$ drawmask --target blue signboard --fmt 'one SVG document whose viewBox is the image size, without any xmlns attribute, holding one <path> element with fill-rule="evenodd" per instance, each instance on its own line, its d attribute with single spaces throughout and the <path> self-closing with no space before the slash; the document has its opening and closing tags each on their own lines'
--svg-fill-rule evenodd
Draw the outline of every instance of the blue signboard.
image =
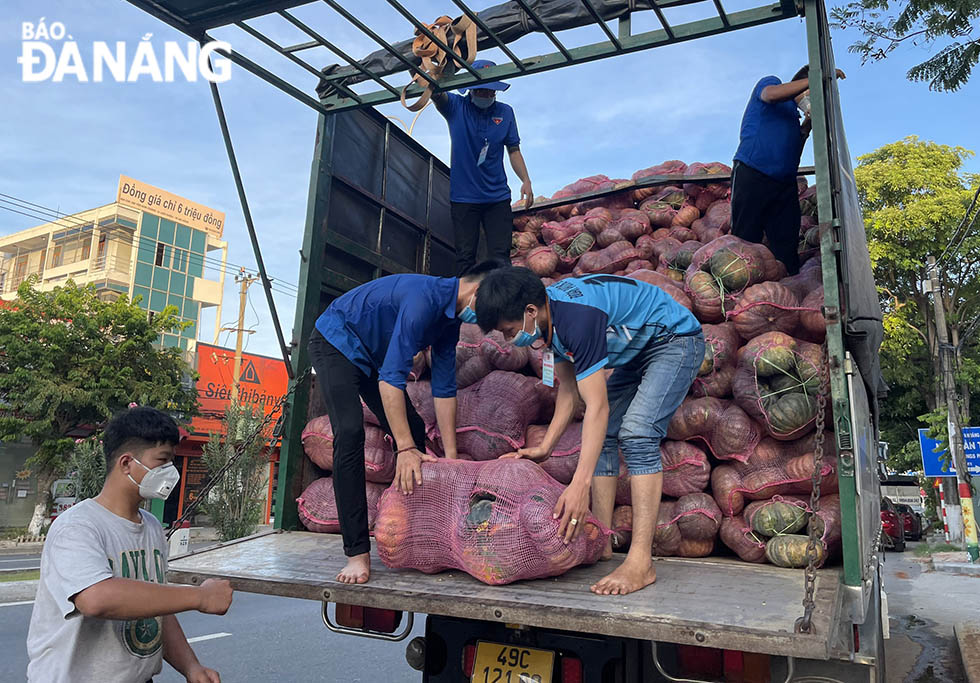
<svg viewBox="0 0 980 683">
<path fill-rule="evenodd" d="M 955 467 L 950 463 L 947 469 L 943 469 L 944 463 L 941 457 L 948 458 L 947 449 L 941 449 L 940 442 L 927 436 L 928 429 L 919 429 L 918 433 L 925 477 L 956 477 Z M 962 429 L 967 468 L 971 476 L 980 476 L 980 427 L 968 427 Z"/>
</svg>

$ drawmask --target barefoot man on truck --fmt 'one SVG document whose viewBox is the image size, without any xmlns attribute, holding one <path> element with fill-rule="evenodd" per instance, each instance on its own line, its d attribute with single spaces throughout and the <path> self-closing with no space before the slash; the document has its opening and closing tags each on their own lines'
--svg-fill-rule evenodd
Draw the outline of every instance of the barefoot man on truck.
<svg viewBox="0 0 980 683">
<path fill-rule="evenodd" d="M 309 352 L 333 432 L 333 484 L 347 564 L 336 578 L 343 583 L 366 583 L 370 575 L 370 544 L 365 486 L 364 431 L 361 399 L 378 419 L 383 429 L 392 437 L 397 450 L 396 473 L 393 485 L 407 495 L 421 482 L 421 462 L 436 460 L 425 452 L 425 425 L 404 392 L 415 354 L 430 346 L 432 350 L 432 393 L 446 458 L 456 458 L 456 346 L 461 322 L 476 322 L 472 304 L 482 278 L 501 264 L 489 260 L 473 267 L 463 278 L 442 278 L 416 274 L 390 275 L 361 285 L 334 300 L 317 320 L 309 344 Z"/>
<path fill-rule="evenodd" d="M 589 512 L 590 488 L 594 516 L 607 527 L 611 526 L 621 450 L 630 472 L 633 509 L 633 541 L 624 563 L 590 588 L 601 595 L 625 595 L 655 582 L 656 576 L 650 553 L 661 499 L 663 479 L 660 446 L 670 420 L 688 392 L 704 357 L 704 337 L 697 319 L 662 290 L 647 283 L 607 274 L 564 279 L 547 288 L 531 270 L 512 266 L 489 274 L 482 283 L 476 301 L 477 321 L 484 331 L 497 329 L 518 347 L 544 340 L 544 383 L 559 381 L 555 415 L 541 445 L 501 457 L 547 459 L 572 418 L 578 393 L 586 404 L 580 458 L 572 481 L 562 494 L 553 512 L 567 541 L 575 538 Z M 603 557 L 612 557 L 611 540 Z M 615 368 L 607 381 L 605 368 Z"/>
</svg>

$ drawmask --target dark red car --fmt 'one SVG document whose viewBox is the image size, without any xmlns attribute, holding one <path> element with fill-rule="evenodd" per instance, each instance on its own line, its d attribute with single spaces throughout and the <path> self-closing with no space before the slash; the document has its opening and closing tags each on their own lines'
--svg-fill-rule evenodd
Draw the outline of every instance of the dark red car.
<svg viewBox="0 0 980 683">
<path fill-rule="evenodd" d="M 909 505 L 901 504 L 896 504 L 895 506 L 902 519 L 903 523 L 904 536 L 908 540 L 917 541 L 921 540 L 922 534 L 922 521 L 921 516 L 912 509 Z"/>
<path fill-rule="evenodd" d="M 883 530 L 881 543 L 884 548 L 895 550 L 899 552 L 904 552 L 906 546 L 904 524 L 902 517 L 896 508 L 895 504 L 887 497 L 882 497 L 880 511 Z"/>
</svg>

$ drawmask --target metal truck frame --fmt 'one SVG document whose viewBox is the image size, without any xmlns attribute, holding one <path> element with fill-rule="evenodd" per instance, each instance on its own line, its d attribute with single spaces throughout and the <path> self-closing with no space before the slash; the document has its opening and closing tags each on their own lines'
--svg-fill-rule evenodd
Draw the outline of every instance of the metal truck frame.
<svg viewBox="0 0 980 683">
<path fill-rule="evenodd" d="M 230 579 L 236 589 L 320 601 L 325 623 L 334 630 L 393 640 L 404 638 L 412 628 L 412 613 L 428 614 L 425 638 L 409 645 L 409 661 L 423 671 L 423 681 L 462 680 L 469 645 L 482 640 L 555 650 L 557 682 L 565 659 L 579 662 L 579 681 L 702 680 L 677 674 L 693 648 L 706 658 L 718 654 L 781 681 L 823 675 L 823 680 L 884 681 L 882 592 L 878 555 L 881 534 L 877 469 L 877 392 L 881 382 L 876 353 L 882 337 L 881 317 L 843 125 L 826 11 L 823 0 L 784 1 L 730 14 L 714 0 L 715 16 L 681 25 L 669 25 L 662 9 L 699 2 L 695 0 L 641 0 L 660 18 L 662 29 L 633 35 L 629 12 L 618 14 L 615 33 L 593 0 L 581 0 L 607 39 L 584 47 L 567 48 L 525 0 L 516 2 L 556 48 L 553 53 L 521 60 L 464 1 L 452 0 L 512 62 L 478 73 L 463 64 L 436 87 L 446 89 L 526 75 L 802 15 L 806 22 L 819 224 L 823 228 L 821 244 L 834 441 L 825 454 L 837 460 L 842 517 L 843 563 L 819 571 L 815 582 L 813 627 L 809 633 L 796 632 L 805 586 L 802 572 L 721 559 L 658 559 L 658 584 L 627 597 L 594 597 L 587 586 L 605 571 L 597 567 L 579 568 L 559 578 L 489 588 L 457 571 L 434 576 L 386 570 L 376 559 L 370 584 L 349 586 L 332 581 L 344 561 L 339 536 L 300 532 L 295 498 L 320 472 L 303 455 L 301 433 L 308 419 L 324 412 L 308 372 L 306 342 L 321 311 L 334 297 L 370 279 L 398 271 L 451 275 L 453 259 L 447 167 L 371 106 L 396 100 L 399 89 L 358 62 L 288 10 L 311 0 L 196 0 L 128 0 L 200 41 L 210 41 L 209 29 L 232 24 L 288 60 L 321 78 L 323 97 L 313 97 L 238 52 L 228 54 L 235 63 L 319 112 L 300 267 L 299 293 L 291 343 L 287 346 L 280 327 L 216 83 L 211 90 L 257 262 L 292 382 L 284 429 L 275 505 L 276 530 L 172 559 L 169 580 L 194 584 L 212 576 Z M 402 630 L 342 627 L 327 615 L 329 603 L 405 613 Z M 314 47 L 327 47 L 379 89 L 359 93 L 341 79 L 332 80 L 296 55 Z M 309 43 L 280 46 L 247 22 L 273 13 L 311 37 Z M 321 0 L 416 74 L 418 68 L 336 0 Z M 423 23 L 395 0 L 385 0 L 417 28 Z M 643 185 L 668 182 L 666 177 L 643 179 Z"/>
</svg>

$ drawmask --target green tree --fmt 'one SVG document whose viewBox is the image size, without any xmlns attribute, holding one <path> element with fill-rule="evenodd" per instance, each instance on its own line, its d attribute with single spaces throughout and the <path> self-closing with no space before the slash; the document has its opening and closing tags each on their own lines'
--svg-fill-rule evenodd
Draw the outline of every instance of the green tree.
<svg viewBox="0 0 980 683">
<path fill-rule="evenodd" d="M 225 434 L 212 432 L 201 455 L 211 477 L 229 462 L 237 451 L 241 449 L 241 455 L 227 471 L 202 504 L 202 508 L 211 519 L 222 542 L 253 534 L 262 518 L 263 507 L 261 497 L 263 485 L 262 474 L 269 461 L 265 437 L 261 434 L 254 436 L 262 418 L 249 406 L 233 402 L 226 409 L 224 422 Z"/>
<path fill-rule="evenodd" d="M 864 35 L 864 40 L 859 40 L 850 47 L 850 51 L 861 55 L 862 62 L 882 60 L 904 43 L 936 50 L 929 58 L 909 70 L 906 77 L 913 81 L 928 81 L 930 90 L 955 91 L 966 83 L 980 56 L 980 37 L 974 34 L 980 14 L 980 0 L 854 0 L 846 5 L 834 8 L 831 13 L 835 27 L 843 29 L 854 27 Z"/>
<path fill-rule="evenodd" d="M 963 162 L 974 154 L 965 148 L 940 145 L 910 137 L 860 157 L 855 174 L 864 213 L 869 247 L 884 314 L 885 337 L 881 349 L 882 370 L 891 392 L 881 406 L 881 437 L 891 444 L 889 466 L 900 471 L 920 468 L 917 429 L 937 426 L 936 414 L 944 405 L 938 366 L 934 360 L 936 344 L 931 303 L 920 283 L 926 279 L 925 264 L 931 254 L 942 261 L 941 293 L 946 307 L 950 338 L 957 352 L 957 375 L 962 403 L 959 407 L 964 424 L 969 424 L 971 394 L 978 386 L 977 366 L 980 355 L 976 332 L 980 323 L 980 236 L 974 228 L 978 212 L 973 204 L 980 177 L 962 172 Z"/>
<path fill-rule="evenodd" d="M 190 380 L 193 372 L 176 349 L 162 349 L 156 344 L 162 334 L 183 328 L 173 306 L 151 317 L 134 302 L 123 296 L 109 302 L 100 298 L 92 286 L 78 286 L 72 281 L 50 291 L 38 291 L 33 277 L 20 285 L 16 298 L 0 308 L 0 440 L 13 441 L 28 437 L 38 448 L 26 465 L 39 477 L 39 490 L 46 491 L 54 477 L 67 471 L 67 459 L 75 447 L 74 435 L 93 431 L 133 401 L 165 409 L 183 420 L 197 413 L 197 394 Z M 44 500 L 35 512 L 35 526 L 41 521 L 48 501 Z"/>
</svg>

